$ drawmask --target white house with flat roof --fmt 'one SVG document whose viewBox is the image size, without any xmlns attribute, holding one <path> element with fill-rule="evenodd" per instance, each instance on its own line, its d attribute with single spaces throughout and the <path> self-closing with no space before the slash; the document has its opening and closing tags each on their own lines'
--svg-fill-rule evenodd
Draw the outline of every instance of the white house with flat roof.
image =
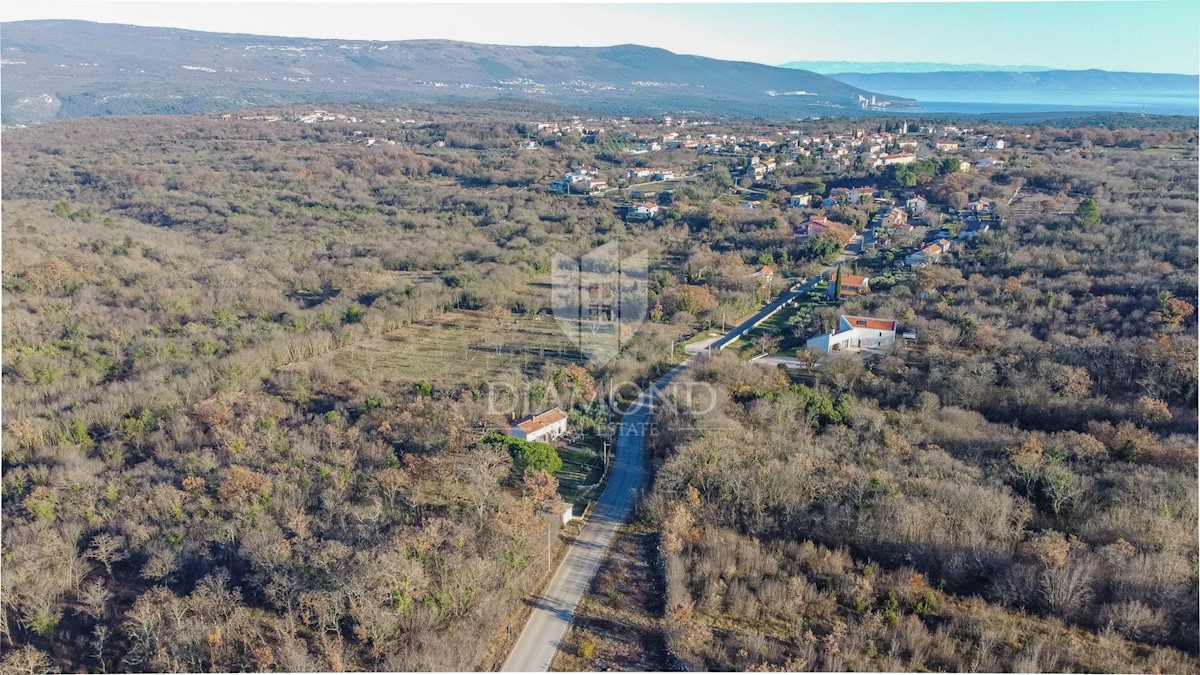
<svg viewBox="0 0 1200 675">
<path fill-rule="evenodd" d="M 854 316 L 840 315 L 837 327 L 828 333 L 817 336 L 807 341 L 806 348 L 812 351 L 827 354 L 837 351 L 852 351 L 881 349 L 891 345 L 895 342 L 897 322 L 893 320 Z"/>
</svg>

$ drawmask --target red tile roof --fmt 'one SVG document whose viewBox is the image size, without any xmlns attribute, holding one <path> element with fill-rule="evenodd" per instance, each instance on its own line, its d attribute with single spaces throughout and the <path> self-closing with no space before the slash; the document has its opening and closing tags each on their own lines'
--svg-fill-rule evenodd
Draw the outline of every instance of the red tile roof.
<svg viewBox="0 0 1200 675">
<path fill-rule="evenodd" d="M 860 288 L 867 283 L 868 277 L 859 275 L 849 274 L 842 274 L 841 281 L 843 288 L 848 287 Z"/>
<path fill-rule="evenodd" d="M 513 424 L 527 434 L 531 434 L 562 420 L 566 419 L 567 415 L 564 411 L 557 407 L 537 415 L 529 416 Z"/>
<path fill-rule="evenodd" d="M 865 328 L 873 330 L 880 330 L 895 331 L 897 323 L 895 320 L 886 320 L 874 318 L 844 315 L 844 317 L 851 326 L 859 328 Z"/>
</svg>

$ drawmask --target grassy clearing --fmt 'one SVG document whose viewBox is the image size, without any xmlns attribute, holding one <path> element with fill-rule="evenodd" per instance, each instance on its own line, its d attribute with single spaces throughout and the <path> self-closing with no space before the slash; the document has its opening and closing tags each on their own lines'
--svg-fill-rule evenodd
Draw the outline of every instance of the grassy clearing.
<svg viewBox="0 0 1200 675">
<path fill-rule="evenodd" d="M 498 323 L 479 312 L 458 310 L 393 331 L 380 338 L 362 342 L 337 351 L 331 358 L 335 366 L 346 371 L 403 381 L 435 380 L 446 383 L 472 383 L 485 382 L 507 373 L 518 372 L 530 376 L 538 374 L 546 363 L 564 365 L 578 361 L 580 355 L 562 334 L 557 323 L 550 317 L 513 315 Z"/>
</svg>

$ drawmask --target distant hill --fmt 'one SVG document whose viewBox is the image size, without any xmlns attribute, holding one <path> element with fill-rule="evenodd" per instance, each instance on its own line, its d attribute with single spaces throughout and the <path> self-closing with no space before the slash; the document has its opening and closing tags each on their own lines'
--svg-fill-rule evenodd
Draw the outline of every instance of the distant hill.
<svg viewBox="0 0 1200 675">
<path fill-rule="evenodd" d="M 1040 66 L 999 66 L 979 64 L 959 64 L 928 62 L 865 62 L 843 61 L 792 61 L 779 67 L 806 70 L 826 75 L 838 73 L 913 73 L 967 71 L 1014 71 L 1029 72 L 1048 71 L 1053 69 Z"/>
<path fill-rule="evenodd" d="M 519 47 L 432 40 L 390 42 L 267 37 L 72 21 L 25 21 L 0 24 L 3 112 L 7 123 L 76 116 L 217 111 L 261 105 L 357 103 L 372 105 L 518 98 L 599 111 L 649 114 L 692 111 L 771 117 L 859 112 L 859 96 L 870 98 L 873 93 L 809 71 L 675 54 L 665 50 L 634 45 L 595 48 Z M 902 104 L 901 98 L 876 95 L 877 105 Z"/>
</svg>

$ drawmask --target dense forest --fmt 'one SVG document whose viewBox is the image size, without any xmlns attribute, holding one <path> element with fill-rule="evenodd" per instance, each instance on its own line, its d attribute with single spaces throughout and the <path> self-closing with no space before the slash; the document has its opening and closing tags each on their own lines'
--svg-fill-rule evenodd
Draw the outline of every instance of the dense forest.
<svg viewBox="0 0 1200 675">
<path fill-rule="evenodd" d="M 1042 150 L 1028 153 L 970 193 L 995 193 L 1014 182 L 1044 191 L 1045 208 L 1013 214 L 974 247 L 938 266 L 918 269 L 914 280 L 813 313 L 807 335 L 832 326 L 837 312 L 897 319 L 918 341 L 866 359 L 856 354 L 828 357 L 814 371 L 790 373 L 721 354 L 688 372 L 720 392 L 716 409 L 700 418 L 684 407 L 664 411 L 657 449 L 661 464 L 647 510 L 663 530 L 670 645 L 695 669 L 1193 672 L 1197 669 L 1197 582 L 1196 165 L 1159 152 L 1113 148 L 1113 132 L 1044 130 Z M 1085 198 L 1068 214 L 1055 204 L 1070 193 Z"/>
<path fill-rule="evenodd" d="M 539 582 L 554 478 L 521 466 L 492 435 L 509 421 L 490 407 L 489 381 L 513 383 L 543 404 L 556 391 L 576 426 L 605 432 L 604 382 L 643 381 L 681 358 L 681 339 L 734 323 L 793 281 L 819 270 L 879 209 L 869 202 L 836 207 L 834 236 L 802 242 L 791 229 L 813 211 L 787 208 L 788 196 L 870 181 L 897 195 L 914 185 L 942 205 L 992 197 L 1000 211 L 1019 186 L 1044 194 L 1038 213 L 1017 215 L 952 261 L 848 303 L 847 310 L 895 317 L 919 335 L 918 347 L 864 363 L 849 357 L 791 376 L 726 355 L 696 366 L 689 376 L 717 385 L 719 425 L 696 430 L 684 410 L 665 411 L 657 483 L 645 509 L 663 529 L 673 649 L 695 667 L 1195 670 L 1196 166 L 1155 149 L 1195 146 L 1195 131 L 998 127 L 1025 140 L 1003 171 L 957 173 L 932 160 L 903 175 L 806 154 L 759 182 L 743 176 L 743 159 L 669 147 L 651 158 L 623 151 L 661 128 L 657 121 L 604 122 L 610 133 L 552 132 L 513 111 L 352 111 L 352 118 L 296 124 L 289 110 L 249 115 L 83 119 L 3 132 L 3 604 L 0 619 L 5 671 L 471 670 L 482 667 L 509 617 Z M 547 286 L 552 252 L 577 256 L 610 240 L 649 257 L 649 320 L 615 360 L 581 368 L 579 352 L 556 337 Z M 664 165 L 688 176 L 651 221 L 625 219 L 629 168 Z M 547 184 L 578 166 L 591 166 L 620 190 L 611 195 L 553 196 Z M 729 121 L 703 133 L 768 134 L 761 123 Z M 815 139 L 862 123 L 823 120 L 804 127 Z M 837 311 L 824 307 L 800 328 L 809 335 L 830 326 Z M 760 152 L 786 155 L 786 143 L 762 143 Z M 1097 210 L 1070 215 L 1083 194 Z"/>
<path fill-rule="evenodd" d="M 789 245 L 787 225 L 705 202 L 722 184 L 695 184 L 659 222 L 628 224 L 603 199 L 553 197 L 539 183 L 577 164 L 601 162 L 616 178 L 622 167 L 596 158 L 612 148 L 581 143 L 581 134 L 549 138 L 533 153 L 517 149 L 535 134 L 523 120 L 439 110 L 439 122 L 275 124 L 256 119 L 183 117 L 82 120 L 4 132 L 4 510 L 3 641 L 14 668 L 80 670 L 470 670 L 482 663 L 489 643 L 460 637 L 492 634 L 538 579 L 529 566 L 547 546 L 531 485 L 482 437 L 507 426 L 504 416 L 490 413 L 485 385 L 490 378 L 542 393 L 554 387 L 581 406 L 597 395 L 569 370 L 580 354 L 551 340 L 535 351 L 520 342 L 534 326 L 544 336 L 551 251 L 576 255 L 612 239 L 650 256 L 653 321 L 612 361 L 585 378 L 637 381 L 663 366 L 679 333 L 741 315 L 761 302 L 761 285 L 745 278 L 760 255 L 752 229 L 775 226 L 777 246 Z M 430 335 L 424 344 L 458 340 L 464 351 L 390 366 L 405 329 Z M 375 344 L 365 358 L 352 350 Z"/>
</svg>

